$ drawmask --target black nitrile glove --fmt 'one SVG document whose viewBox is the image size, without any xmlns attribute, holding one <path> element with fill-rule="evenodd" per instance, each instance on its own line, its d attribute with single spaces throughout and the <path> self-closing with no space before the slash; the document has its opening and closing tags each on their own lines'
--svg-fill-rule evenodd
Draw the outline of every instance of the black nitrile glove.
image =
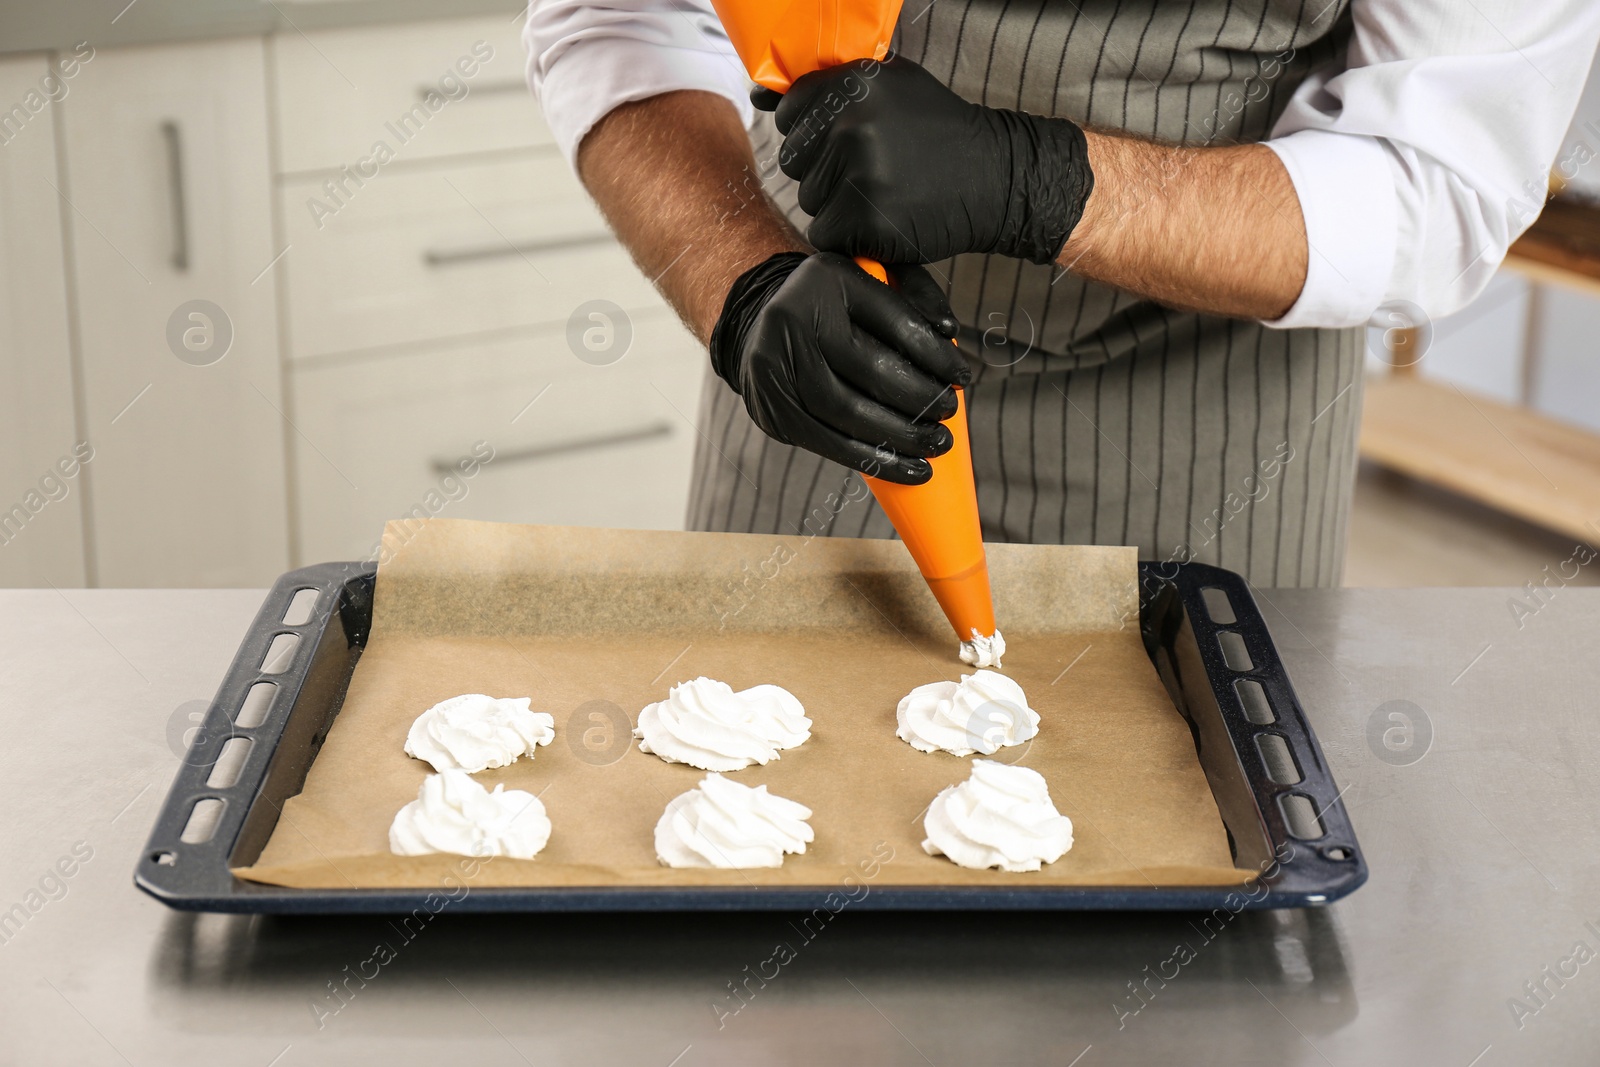
<svg viewBox="0 0 1600 1067">
<path fill-rule="evenodd" d="M 784 96 L 759 87 L 750 95 L 757 108 L 775 111 L 776 128 L 786 136 L 778 160 L 783 173 L 799 181 L 799 205 L 814 218 L 806 234 L 814 247 L 891 262 L 933 262 L 961 253 L 991 253 L 1045 263 L 1055 260 L 1077 223 L 1094 184 L 1083 133 L 1073 122 L 970 104 L 914 62 L 892 55 L 883 61 L 863 60 L 803 75 Z"/>
<path fill-rule="evenodd" d="M 741 275 L 731 288 L 708 344 L 714 369 L 742 398 L 755 425 L 780 442 L 800 447 L 855 470 L 905 484 L 921 484 L 932 476 L 926 457 L 942 454 L 952 446 L 950 432 L 938 423 L 954 413 L 957 399 L 947 385 L 968 383 L 971 373 L 952 341 L 957 323 L 942 292 L 920 265 L 889 266 L 894 288 L 877 281 L 846 257 L 828 252 L 811 255 L 796 252 L 777 254 Z"/>
</svg>

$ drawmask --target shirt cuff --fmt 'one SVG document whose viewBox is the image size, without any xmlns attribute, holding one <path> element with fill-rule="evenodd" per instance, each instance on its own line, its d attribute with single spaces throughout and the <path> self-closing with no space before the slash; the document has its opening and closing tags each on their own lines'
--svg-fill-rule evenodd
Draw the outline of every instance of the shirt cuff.
<svg viewBox="0 0 1600 1067">
<path fill-rule="evenodd" d="M 723 96 L 734 105 L 747 129 L 753 123 L 754 111 L 748 97 L 749 80 L 735 58 L 708 45 L 704 49 L 666 45 L 618 37 L 605 37 L 572 42 L 547 69 L 537 94 L 557 145 L 574 168 L 581 140 L 607 114 L 619 105 L 674 91 L 701 90 Z"/>
<path fill-rule="evenodd" d="M 1265 143 L 1279 156 L 1289 174 L 1300 203 L 1308 245 L 1307 273 L 1301 294 L 1285 315 L 1264 325 L 1276 328 L 1343 327 L 1364 325 L 1381 305 L 1393 271 L 1397 247 L 1398 201 L 1389 155 L 1378 138 L 1318 130 L 1303 130 Z"/>
</svg>

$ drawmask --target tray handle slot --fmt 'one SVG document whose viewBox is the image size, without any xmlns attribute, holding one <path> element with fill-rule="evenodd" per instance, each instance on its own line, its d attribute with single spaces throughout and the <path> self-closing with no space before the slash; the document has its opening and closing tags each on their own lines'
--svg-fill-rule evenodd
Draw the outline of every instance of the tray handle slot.
<svg viewBox="0 0 1600 1067">
<path fill-rule="evenodd" d="M 266 720 L 278 691 L 277 683 L 263 680 L 255 683 L 250 686 L 237 714 L 234 725 L 248 729 L 258 727 Z"/>
<path fill-rule="evenodd" d="M 1310 798 L 1300 793 L 1282 793 L 1277 799 L 1278 806 L 1292 835 L 1300 840 L 1309 841 L 1318 840 L 1327 834 Z"/>
<path fill-rule="evenodd" d="M 1217 635 L 1217 642 L 1223 654 L 1224 661 L 1230 670 L 1240 672 L 1246 672 L 1254 670 L 1254 663 L 1242 636 L 1234 631 L 1220 631 Z"/>
<path fill-rule="evenodd" d="M 205 784 L 210 789 L 228 789 L 235 785 L 255 743 L 251 738 L 240 736 L 233 736 L 226 741 L 212 768 Z"/>
<path fill-rule="evenodd" d="M 320 596 L 320 590 L 308 587 L 296 590 L 281 620 L 284 626 L 301 627 L 311 620 Z"/>
<path fill-rule="evenodd" d="M 1215 586 L 1209 586 L 1201 590 L 1201 596 L 1208 615 L 1213 622 L 1222 625 L 1232 625 L 1239 621 L 1225 589 Z"/>
<path fill-rule="evenodd" d="M 1244 678 L 1235 680 L 1234 687 L 1248 721 L 1256 725 L 1270 725 L 1277 720 L 1270 701 L 1260 683 L 1253 679 Z"/>
<path fill-rule="evenodd" d="M 1297 784 L 1302 781 L 1303 777 L 1284 738 L 1276 733 L 1264 731 L 1255 735 L 1255 744 L 1272 781 L 1280 785 L 1288 786 Z"/>
<path fill-rule="evenodd" d="M 179 838 L 182 843 L 190 845 L 204 844 L 213 838 L 227 803 L 219 797 L 203 797 L 195 802 Z"/>
<path fill-rule="evenodd" d="M 261 662 L 259 669 L 261 674 L 281 674 L 288 670 L 293 661 L 300 642 L 300 636 L 295 633 L 280 633 L 274 636 Z"/>
</svg>

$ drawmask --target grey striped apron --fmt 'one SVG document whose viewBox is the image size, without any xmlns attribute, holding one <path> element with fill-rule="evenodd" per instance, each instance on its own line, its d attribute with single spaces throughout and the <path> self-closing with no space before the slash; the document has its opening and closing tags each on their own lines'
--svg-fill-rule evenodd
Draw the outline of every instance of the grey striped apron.
<svg viewBox="0 0 1600 1067">
<path fill-rule="evenodd" d="M 1341 577 L 1359 417 L 1363 335 L 1360 329 L 1269 330 L 1254 322 L 1176 311 L 1054 268 L 988 256 L 963 256 L 934 266 L 964 327 L 960 344 L 978 372 L 968 397 L 974 466 L 985 538 L 995 541 L 1137 545 L 1143 559 L 1213 562 L 1264 586 L 1337 585 Z M 971 100 L 1194 146 L 1262 140 L 1306 73 L 1337 59 L 1349 39 L 1347 0 L 1080 0 L 907 0 L 895 46 Z M 719 378 L 707 374 L 687 526 L 692 529 L 851 536 L 893 536 L 892 528 L 854 472 L 767 438 L 749 420 L 739 399 Z M 803 230 L 794 184 L 774 166 L 778 137 L 769 117 L 761 115 L 752 140 L 769 194 Z"/>
</svg>

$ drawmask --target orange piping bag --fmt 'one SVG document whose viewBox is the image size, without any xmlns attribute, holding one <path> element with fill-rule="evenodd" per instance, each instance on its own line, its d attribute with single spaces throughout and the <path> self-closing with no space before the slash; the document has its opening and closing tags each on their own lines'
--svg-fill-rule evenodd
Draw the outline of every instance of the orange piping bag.
<svg viewBox="0 0 1600 1067">
<path fill-rule="evenodd" d="M 955 441 L 948 453 L 930 460 L 932 479 L 920 486 L 907 486 L 864 475 L 864 479 L 906 546 L 960 640 L 960 658 L 978 667 L 998 667 L 1006 645 L 995 625 L 991 589 L 978 512 L 964 397 L 957 389 L 958 411 L 944 423 Z M 887 53 L 901 6 L 900 0 L 713 0 L 713 6 L 753 81 L 782 94 L 804 73 L 864 58 L 882 59 Z M 863 257 L 855 261 L 880 281 L 888 282 L 883 266 Z"/>
<path fill-rule="evenodd" d="M 901 8 L 900 0 L 712 0 L 713 7 L 753 81 L 782 94 L 803 74 L 864 58 L 881 59 L 886 55 Z"/>
<path fill-rule="evenodd" d="M 1006 645 L 995 624 L 990 583 L 976 497 L 964 392 L 956 388 L 957 411 L 943 422 L 955 442 L 948 451 L 929 460 L 933 476 L 922 485 L 905 485 L 866 475 L 862 476 L 903 541 L 960 640 L 960 659 L 979 667 L 998 667 Z M 859 257 L 855 262 L 880 281 L 887 281 L 887 273 L 879 263 Z"/>
</svg>

